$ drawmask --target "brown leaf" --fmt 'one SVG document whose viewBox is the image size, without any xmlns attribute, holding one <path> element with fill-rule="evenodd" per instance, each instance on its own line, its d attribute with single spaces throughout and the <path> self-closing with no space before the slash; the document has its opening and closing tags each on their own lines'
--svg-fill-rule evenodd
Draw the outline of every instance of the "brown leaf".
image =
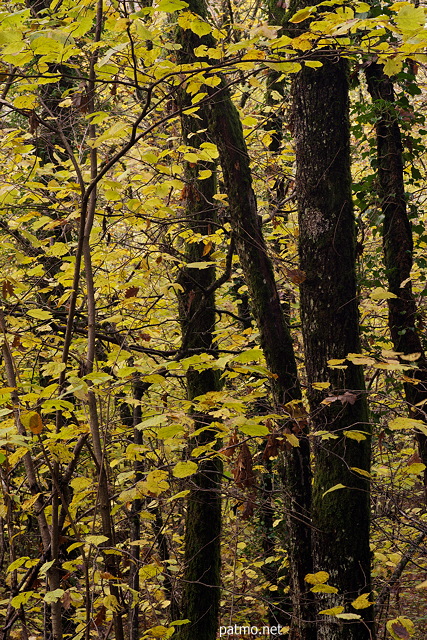
<svg viewBox="0 0 427 640">
<path fill-rule="evenodd" d="M 418 463 L 422 463 L 422 460 L 419 455 L 418 452 L 414 452 L 407 460 L 406 463 L 409 467 L 411 464 Z"/>
<path fill-rule="evenodd" d="M 262 460 L 266 461 L 273 457 L 276 457 L 278 454 L 280 443 L 276 436 L 274 434 L 270 434 L 267 439 L 267 443 L 262 456 Z"/>
<path fill-rule="evenodd" d="M 101 605 L 101 606 L 96 615 L 93 621 L 94 625 L 97 627 L 101 626 L 105 621 L 106 619 L 106 609 L 104 605 Z"/>
<path fill-rule="evenodd" d="M 232 457 L 236 452 L 236 447 L 237 447 L 239 443 L 236 430 L 235 430 L 233 434 L 231 436 L 227 447 L 221 450 L 221 454 L 222 453 L 228 457 Z"/>
<path fill-rule="evenodd" d="M 65 591 L 61 599 L 62 604 L 64 608 L 64 609 L 68 610 L 70 607 L 72 603 L 71 596 L 69 592 L 70 591 Z"/>
<path fill-rule="evenodd" d="M 255 504 L 252 498 L 248 498 L 248 500 L 244 503 L 243 508 L 242 516 L 241 516 L 243 520 L 248 520 L 253 517 Z"/>
<path fill-rule="evenodd" d="M 125 292 L 125 298 L 137 297 L 136 296 L 139 290 L 139 287 L 137 286 L 131 286 L 133 287 L 129 287 Z"/>
<path fill-rule="evenodd" d="M 148 342 L 151 340 L 151 335 L 149 334 L 140 332 L 139 335 L 142 340 Z"/>
<path fill-rule="evenodd" d="M 2 294 L 5 299 L 9 296 L 13 295 L 14 291 L 12 283 L 8 280 L 7 279 L 3 281 L 2 288 Z"/>
<path fill-rule="evenodd" d="M 409 640 L 410 638 L 410 633 L 401 623 L 397 621 L 393 621 L 391 625 L 393 632 L 402 640 Z"/>
<path fill-rule="evenodd" d="M 289 279 L 295 284 L 300 284 L 305 281 L 306 278 L 306 274 L 303 270 L 299 269 L 289 269 L 285 266 L 285 272 Z"/>
<path fill-rule="evenodd" d="M 211 250 L 213 246 L 213 244 L 210 240 L 205 246 L 203 251 L 202 256 L 204 256 L 208 255 Z"/>
<path fill-rule="evenodd" d="M 240 451 L 233 472 L 236 485 L 242 488 L 254 486 L 255 482 L 255 477 L 252 464 L 252 456 L 246 443 L 242 443 Z"/>
</svg>

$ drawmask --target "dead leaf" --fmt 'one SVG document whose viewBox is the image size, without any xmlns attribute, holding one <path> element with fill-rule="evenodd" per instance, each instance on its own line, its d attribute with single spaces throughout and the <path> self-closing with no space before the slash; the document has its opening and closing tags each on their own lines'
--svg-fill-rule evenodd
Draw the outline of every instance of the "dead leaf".
<svg viewBox="0 0 427 640">
<path fill-rule="evenodd" d="M 411 635 L 408 630 L 401 623 L 397 621 L 393 621 L 391 625 L 392 630 L 400 640 L 409 640 L 411 636 Z"/>
<path fill-rule="evenodd" d="M 267 443 L 262 456 L 262 460 L 266 461 L 273 457 L 276 457 L 278 454 L 280 443 L 275 434 L 270 434 L 267 439 Z"/>
<path fill-rule="evenodd" d="M 125 294 L 125 298 L 129 298 L 136 297 L 137 294 L 139 290 L 139 287 L 137 286 L 133 286 L 126 289 Z"/>
<path fill-rule="evenodd" d="M 203 252 L 202 251 L 202 256 L 204 256 L 208 255 L 211 250 L 213 246 L 213 244 L 210 240 L 205 246 Z"/>
<path fill-rule="evenodd" d="M 306 280 L 306 272 L 300 269 L 290 269 L 286 267 L 284 268 L 285 272 L 288 277 L 293 283 L 298 285 L 302 283 Z"/>
<path fill-rule="evenodd" d="M 255 482 L 255 476 L 253 471 L 252 456 L 246 443 L 242 443 L 240 451 L 233 472 L 236 485 L 242 488 L 254 486 Z"/>
</svg>

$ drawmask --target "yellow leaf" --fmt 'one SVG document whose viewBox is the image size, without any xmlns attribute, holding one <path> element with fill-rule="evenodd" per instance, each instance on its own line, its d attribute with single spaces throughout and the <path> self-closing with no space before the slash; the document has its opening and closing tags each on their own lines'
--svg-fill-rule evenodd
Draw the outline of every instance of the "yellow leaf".
<svg viewBox="0 0 427 640">
<path fill-rule="evenodd" d="M 360 615 L 352 613 L 343 613 L 339 614 L 336 614 L 336 617 L 340 619 L 349 620 L 354 620 L 359 619 L 362 617 Z"/>
<path fill-rule="evenodd" d="M 403 616 L 399 616 L 398 618 L 388 621 L 386 624 L 387 631 L 389 632 L 393 640 L 407 640 L 413 635 L 415 630 L 413 624 L 411 620 Z"/>
<path fill-rule="evenodd" d="M 421 357 L 421 353 L 414 353 L 410 354 L 404 355 L 402 353 L 401 358 L 406 361 L 413 362 L 417 360 Z"/>
<path fill-rule="evenodd" d="M 396 25 L 404 32 L 412 32 L 421 29 L 425 23 L 425 15 L 423 7 L 415 7 L 409 3 L 401 7 L 396 18 Z"/>
<path fill-rule="evenodd" d="M 405 429 L 403 430 L 416 428 L 424 432 L 427 428 L 425 423 L 423 421 L 415 419 L 403 417 L 393 419 L 390 423 L 389 421 L 388 427 L 392 430 Z"/>
<path fill-rule="evenodd" d="M 350 467 L 350 469 L 356 473 L 357 473 L 368 478 L 372 477 L 371 476 L 371 474 L 367 471 L 366 470 L 355 467 Z"/>
<path fill-rule="evenodd" d="M 347 437 L 348 438 L 355 440 L 359 442 L 366 439 L 366 437 L 362 432 L 353 430 L 349 431 L 345 430 L 347 431 L 343 431 L 343 435 Z"/>
<path fill-rule="evenodd" d="M 52 314 L 50 312 L 40 309 L 35 309 L 27 311 L 27 315 L 36 319 L 45 320 L 52 318 Z"/>
<path fill-rule="evenodd" d="M 340 483 L 338 483 L 323 493 L 322 498 L 327 494 L 340 489 L 347 488 L 346 486 Z"/>
<path fill-rule="evenodd" d="M 213 246 L 213 244 L 210 240 L 205 246 L 203 250 L 202 256 L 204 257 L 204 256 L 208 255 L 211 250 Z"/>
<path fill-rule="evenodd" d="M 29 511 L 41 494 L 39 493 L 36 494 L 30 498 L 29 498 L 22 503 L 21 508 L 24 511 Z"/>
<path fill-rule="evenodd" d="M 333 608 L 320 611 L 319 610 L 319 614 L 326 615 L 331 615 L 335 616 L 339 614 L 341 614 L 344 609 L 344 607 L 342 606 L 337 606 Z"/>
<path fill-rule="evenodd" d="M 20 418 L 22 423 L 25 428 L 30 430 L 34 434 L 40 434 L 43 429 L 43 423 L 41 418 L 39 414 L 35 411 L 26 412 L 21 414 Z"/>
<path fill-rule="evenodd" d="M 399 55 L 394 57 L 388 58 L 384 65 L 383 69 L 385 74 L 389 76 L 395 75 L 401 71 L 403 64 L 403 60 Z M 391 295 L 387 297 L 397 297 L 396 295 Z M 383 298 L 377 298 L 380 299 L 385 299 Z M 371 295 L 372 300 L 373 299 Z"/>
<path fill-rule="evenodd" d="M 427 580 L 426 580 L 422 582 L 418 584 L 417 584 L 415 588 L 418 589 L 427 589 Z"/>
<path fill-rule="evenodd" d="M 200 170 L 197 176 L 198 181 L 199 180 L 203 180 L 208 178 L 211 177 L 212 173 L 212 171 L 208 169 L 206 170 Z"/>
<path fill-rule="evenodd" d="M 149 473 L 145 481 L 141 482 L 141 490 L 148 493 L 150 495 L 157 496 L 161 493 L 165 491 L 169 488 L 169 484 L 166 480 L 168 473 L 162 470 L 154 470 Z"/>
<path fill-rule="evenodd" d="M 370 295 L 370 299 L 377 301 L 394 298 L 397 298 L 397 296 L 391 292 L 388 291 L 381 287 L 378 287 L 374 289 L 374 290 Z"/>
<path fill-rule="evenodd" d="M 307 583 L 315 585 L 323 584 L 326 583 L 329 578 L 330 577 L 328 572 L 324 571 L 320 571 L 313 574 L 307 574 L 304 579 Z"/>
<path fill-rule="evenodd" d="M 323 584 L 318 584 L 309 589 L 314 593 L 338 593 L 338 589 L 329 585 Z"/>
<path fill-rule="evenodd" d="M 302 9 L 298 11 L 290 18 L 289 22 L 294 23 L 299 23 L 303 21 L 309 17 L 315 8 L 316 7 L 310 6 Z"/>
<path fill-rule="evenodd" d="M 328 382 L 314 382 L 313 384 L 312 382 L 312 387 L 317 390 L 321 390 L 326 389 L 330 387 L 330 383 Z"/>
<path fill-rule="evenodd" d="M 173 472 L 174 477 L 181 478 L 187 477 L 194 474 L 198 470 L 198 465 L 194 462 L 190 461 L 184 462 L 183 461 L 177 463 L 174 468 L 172 474 Z"/>
<path fill-rule="evenodd" d="M 374 603 L 370 601 L 369 600 L 369 593 L 365 593 L 356 598 L 353 602 L 352 600 L 351 606 L 357 610 L 362 609 L 364 609 L 369 607 Z"/>
<path fill-rule="evenodd" d="M 323 63 L 319 61 L 305 61 L 305 66 L 308 67 L 313 68 L 317 68 L 323 66 Z"/>
<path fill-rule="evenodd" d="M 411 474 L 418 475 L 422 473 L 426 468 L 426 465 L 422 463 L 414 463 L 410 465 L 405 469 L 405 473 Z"/>
<path fill-rule="evenodd" d="M 293 447 L 298 447 L 300 443 L 299 442 L 298 438 L 293 434 L 283 433 L 284 436 Z"/>
</svg>

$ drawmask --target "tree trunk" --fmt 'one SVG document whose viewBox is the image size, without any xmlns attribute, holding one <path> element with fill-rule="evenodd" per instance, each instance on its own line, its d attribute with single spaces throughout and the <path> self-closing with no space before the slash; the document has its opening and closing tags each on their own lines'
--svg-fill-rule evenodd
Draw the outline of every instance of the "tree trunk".
<svg viewBox="0 0 427 640">
<path fill-rule="evenodd" d="M 410 278 L 413 260 L 413 242 L 411 225 L 407 213 L 404 182 L 401 134 L 394 106 L 395 97 L 392 80 L 384 74 L 382 65 L 371 63 L 366 69 L 368 88 L 373 101 L 381 106 L 376 118 L 377 158 L 377 174 L 380 200 L 383 217 L 383 240 L 384 258 L 389 287 L 390 291 L 398 297 L 388 299 L 390 331 L 395 351 L 406 355 L 418 353 L 419 357 L 416 361 L 417 369 L 406 374 L 419 382 L 405 382 L 405 393 L 411 417 L 424 420 L 424 406 L 415 406 L 427 399 L 427 361 L 416 325 L 416 306 Z M 421 459 L 427 467 L 427 438 L 422 432 L 417 432 L 417 438 Z M 427 498 L 427 468 L 424 473 L 424 485 Z"/>
<path fill-rule="evenodd" d="M 185 563 L 181 617 L 191 622 L 179 628 L 179 640 L 215 640 L 218 634 L 220 591 L 221 480 L 222 464 L 219 458 L 214 457 L 200 462 L 198 471 L 191 479 L 185 523 Z M 213 332 L 215 328 L 216 315 L 214 294 L 215 268 L 211 266 L 205 268 L 182 268 L 178 281 L 182 288 L 178 295 L 180 321 L 182 333 L 182 351 L 205 350 L 210 352 L 214 349 Z M 214 196 L 216 192 L 216 175 L 214 162 L 199 162 L 196 166 L 186 163 L 185 171 L 184 206 L 184 217 L 187 221 L 187 228 L 195 234 L 208 235 L 214 232 L 217 224 Z M 207 393 L 220 390 L 218 373 L 212 369 L 201 371 L 189 368 L 187 374 L 187 395 L 190 400 Z M 201 130 L 206 130 L 207 123 L 202 112 L 198 119 L 184 113 L 181 120 L 184 143 L 198 149 L 210 139 Z M 198 45 L 198 38 L 192 32 L 180 30 L 176 36 L 183 47 L 179 52 L 179 61 L 184 65 L 194 61 L 193 48 Z M 213 248 L 203 242 L 187 242 L 185 256 L 188 263 L 209 261 Z M 191 441 L 190 448 L 215 441 L 216 431 L 205 429 Z M 207 414 L 193 413 L 195 431 L 206 428 L 213 419 Z M 183 109 L 191 104 L 190 96 L 183 91 L 178 98 Z M 210 170 L 212 175 L 203 180 L 198 178 L 199 170 Z"/>
<path fill-rule="evenodd" d="M 325 61 L 320 69 L 302 68 L 293 83 L 293 122 L 296 150 L 296 179 L 300 232 L 300 265 L 306 276 L 301 286 L 301 312 L 312 423 L 316 430 L 327 430 L 334 437 L 317 442 L 313 496 L 314 556 L 315 569 L 329 572 L 330 584 L 338 588 L 339 593 L 320 595 L 321 610 L 348 603 L 363 593 L 370 593 L 369 500 L 370 437 L 362 367 L 349 364 L 346 368 L 330 369 L 328 359 L 345 358 L 348 353 L 360 353 L 355 267 L 355 227 L 351 196 L 347 66 L 345 61 Z M 364 622 L 343 622 L 331 616 L 321 615 L 318 624 L 318 640 L 367 640 L 372 638 L 372 607 L 357 612 L 363 614 Z M 321 404 L 324 395 L 312 387 L 314 382 L 329 382 L 335 396 L 346 396 L 327 405 Z M 345 435 L 346 431 L 361 430 L 365 437 L 360 442 Z M 324 495 L 338 483 L 347 487 Z M 354 609 L 347 607 L 346 612 L 356 613 Z"/>
</svg>

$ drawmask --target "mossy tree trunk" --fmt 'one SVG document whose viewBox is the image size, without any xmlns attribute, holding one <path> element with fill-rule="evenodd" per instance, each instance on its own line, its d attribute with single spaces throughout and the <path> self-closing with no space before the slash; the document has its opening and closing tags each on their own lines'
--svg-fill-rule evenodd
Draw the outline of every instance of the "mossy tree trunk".
<svg viewBox="0 0 427 640">
<path fill-rule="evenodd" d="M 216 640 L 218 632 L 220 592 L 221 479 L 222 464 L 219 458 L 212 457 L 200 463 L 198 471 L 191 479 L 190 492 L 188 496 L 185 526 L 185 563 L 181 617 L 191 622 L 179 628 L 179 640 Z M 204 268 L 182 268 L 178 281 L 183 290 L 179 292 L 179 313 L 182 335 L 182 350 L 200 352 L 205 350 L 211 353 L 214 349 L 213 333 L 216 319 L 215 298 L 215 266 Z M 216 190 L 216 168 L 214 162 L 200 162 L 196 165 L 187 163 L 185 168 L 184 213 L 186 228 L 195 234 L 206 236 L 215 232 L 217 225 L 217 207 L 214 197 Z M 196 148 L 209 141 L 206 133 L 207 123 L 204 112 L 200 111 L 197 118 L 185 113 L 184 108 L 191 105 L 191 97 L 182 90 L 179 99 L 183 114 L 181 120 L 184 143 Z M 189 367 L 187 374 L 187 395 L 190 400 L 220 388 L 218 372 L 211 369 L 199 371 Z M 200 44 L 199 38 L 190 31 L 179 30 L 176 37 L 182 48 L 178 53 L 179 62 L 190 65 L 195 59 L 193 49 Z M 207 444 L 215 440 L 216 431 L 207 428 L 212 420 L 209 415 L 193 412 L 194 429 L 203 431 L 192 439 L 191 447 Z M 188 263 L 211 261 L 210 253 L 214 250 L 209 244 L 201 241 L 186 243 L 185 258 Z M 211 170 L 211 176 L 202 180 L 198 178 L 200 170 Z"/>
<path fill-rule="evenodd" d="M 383 241 L 384 257 L 389 289 L 397 297 L 388 299 L 390 333 L 395 351 L 406 355 L 418 353 L 419 357 L 416 361 L 417 368 L 406 375 L 414 378 L 414 382 L 405 382 L 405 393 L 411 417 L 424 420 L 424 407 L 417 404 L 427 400 L 427 360 L 416 325 L 417 310 L 410 277 L 413 261 L 413 236 L 406 205 L 403 165 L 403 150 L 400 130 L 395 108 L 395 99 L 392 79 L 384 74 L 382 65 L 372 62 L 366 69 L 368 88 L 373 101 L 377 105 L 376 122 L 377 156 L 377 175 L 381 208 L 383 216 Z M 427 437 L 419 431 L 417 437 L 421 459 L 427 466 Z M 424 484 L 427 488 L 427 472 L 425 472 Z"/>
<path fill-rule="evenodd" d="M 347 65 L 332 52 L 329 62 L 323 55 L 323 66 L 317 69 L 303 68 L 293 82 L 293 123 L 296 151 L 296 189 L 298 200 L 300 236 L 300 267 L 305 273 L 305 279 L 301 286 L 301 311 L 310 404 L 314 429 L 329 431 L 333 439 L 318 439 L 316 450 L 313 496 L 314 569 L 329 572 L 329 583 L 338 588 L 339 594 L 321 594 L 319 608 L 323 610 L 339 605 L 346 605 L 346 612 L 362 614 L 364 621 L 340 621 L 332 616 L 321 615 L 318 622 L 318 640 L 372 640 L 372 607 L 355 612 L 348 604 L 362 593 L 370 593 L 369 500 L 370 440 L 363 372 L 360 366 L 347 363 L 345 368 L 330 368 L 327 360 L 345 358 L 347 354 L 360 352 L 355 266 L 355 226 L 351 196 Z M 341 398 L 327 405 L 321 404 L 325 394 L 311 386 L 316 382 L 329 382 L 334 395 Z M 346 436 L 345 431 L 363 431 L 361 442 Z M 339 483 L 347 487 L 324 494 Z"/>
<path fill-rule="evenodd" d="M 213 141 L 217 144 L 229 206 L 229 216 L 235 238 L 236 248 L 249 291 L 252 311 L 260 333 L 260 341 L 269 370 L 274 376 L 271 383 L 275 407 L 279 412 L 284 404 L 302 399 L 291 336 L 283 314 L 272 265 L 264 239 L 252 184 L 250 163 L 239 115 L 227 89 L 223 87 L 220 91 L 216 91 L 210 106 L 210 129 Z M 311 479 L 309 444 L 305 428 L 301 426 L 299 437 L 299 446 L 285 454 L 283 480 L 287 519 L 287 543 L 289 554 L 292 606 L 292 633 L 294 637 L 315 638 L 315 629 L 312 620 L 312 599 L 303 578 L 311 571 L 311 525 L 310 521 Z"/>
<path fill-rule="evenodd" d="M 249 291 L 252 312 L 260 332 L 260 340 L 268 368 L 273 375 L 271 382 L 274 403 L 277 411 L 282 411 L 283 405 L 301 399 L 301 394 L 291 336 L 284 317 L 276 285 L 274 273 L 263 235 L 253 187 L 249 159 L 239 114 L 231 99 L 230 94 L 223 80 L 219 86 L 205 88 L 210 98 L 207 107 L 199 108 L 198 115 L 204 119 L 208 116 L 210 140 L 217 145 L 229 205 L 228 214 L 233 231 L 235 246 Z M 285 454 L 283 478 L 287 520 L 287 543 L 289 553 L 292 606 L 292 637 L 314 640 L 316 631 L 313 622 L 313 599 L 303 578 L 312 570 L 310 509 L 311 493 L 311 477 L 309 444 L 304 424 L 293 423 L 299 439 L 299 445 Z M 191 40 L 193 48 L 200 45 L 215 46 L 214 40 L 209 36 L 200 38 L 186 31 L 186 39 Z M 189 4 L 189 9 L 203 18 L 207 16 L 206 5 L 199 0 L 192 0 Z M 289 419 L 284 411 L 284 422 Z"/>
</svg>

